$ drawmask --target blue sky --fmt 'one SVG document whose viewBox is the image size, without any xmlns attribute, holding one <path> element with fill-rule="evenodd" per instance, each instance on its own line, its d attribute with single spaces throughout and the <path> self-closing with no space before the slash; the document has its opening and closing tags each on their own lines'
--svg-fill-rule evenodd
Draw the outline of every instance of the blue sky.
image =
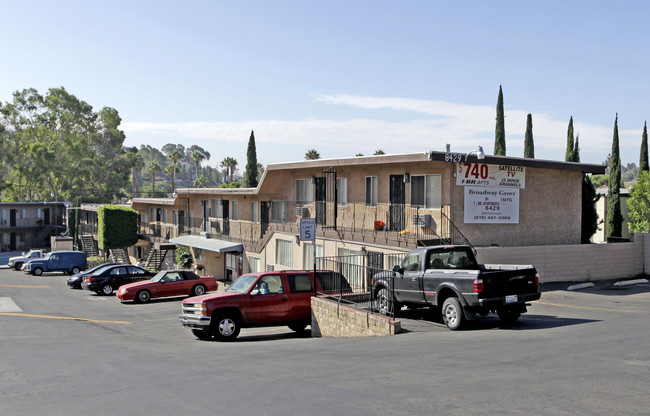
<svg viewBox="0 0 650 416">
<path fill-rule="evenodd" d="M 0 14 L 3 28 L 0 102 L 11 101 L 13 91 L 32 87 L 44 94 L 49 88 L 62 86 L 97 109 L 106 106 L 118 109 L 129 146 L 148 144 L 160 149 L 165 143 L 199 144 L 212 154 L 208 164 L 215 166 L 226 156 L 236 157 L 242 172 L 246 162 L 246 148 L 251 129 L 255 131 L 258 159 L 262 164 L 302 160 L 307 149 L 316 149 L 323 158 L 348 157 L 381 149 L 390 154 L 444 149 L 447 142 L 456 152 L 468 152 L 482 145 L 487 154 L 493 154 L 496 105 L 499 86 L 503 86 L 506 120 L 507 155 L 522 157 L 527 113 L 533 114 L 535 151 L 537 159 L 564 160 L 567 126 L 571 115 L 580 141 L 582 162 L 602 164 L 611 150 L 614 120 L 618 112 L 622 162 L 638 164 L 643 125 L 650 114 L 648 19 L 650 2 L 550 1 L 285 1 L 58 1 L 0 0 Z"/>
</svg>

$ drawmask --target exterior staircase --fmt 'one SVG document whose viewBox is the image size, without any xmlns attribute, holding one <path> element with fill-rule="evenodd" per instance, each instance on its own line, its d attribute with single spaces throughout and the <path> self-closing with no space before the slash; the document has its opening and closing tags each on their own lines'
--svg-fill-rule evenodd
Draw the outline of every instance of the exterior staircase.
<svg viewBox="0 0 650 416">
<path fill-rule="evenodd" d="M 86 255 L 88 257 L 98 257 L 98 251 L 95 242 L 92 235 L 87 234 L 81 236 L 81 240 L 82 250 Z"/>
<path fill-rule="evenodd" d="M 50 244 L 44 240 L 54 231 L 55 227 L 51 226 L 44 226 L 34 233 L 29 240 L 26 245 L 27 248 L 44 247 Z"/>
<path fill-rule="evenodd" d="M 111 260 L 111 261 L 115 262 L 124 263 L 130 263 L 128 256 L 125 249 L 110 249 L 109 252 L 109 256 Z"/>
<path fill-rule="evenodd" d="M 162 250 L 157 248 L 152 248 L 144 262 L 145 268 L 152 270 L 160 270 L 163 262 L 166 257 L 169 250 L 165 249 Z"/>
</svg>

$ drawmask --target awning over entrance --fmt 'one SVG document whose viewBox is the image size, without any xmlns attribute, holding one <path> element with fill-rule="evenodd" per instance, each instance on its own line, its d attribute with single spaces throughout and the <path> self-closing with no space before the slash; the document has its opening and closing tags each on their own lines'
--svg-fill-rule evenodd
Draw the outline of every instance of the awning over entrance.
<svg viewBox="0 0 650 416">
<path fill-rule="evenodd" d="M 243 245 L 239 243 L 235 243 L 230 241 L 215 239 L 194 235 L 185 235 L 173 238 L 168 241 L 172 243 L 190 247 L 199 248 L 205 250 L 217 252 L 235 252 L 243 250 Z"/>
</svg>

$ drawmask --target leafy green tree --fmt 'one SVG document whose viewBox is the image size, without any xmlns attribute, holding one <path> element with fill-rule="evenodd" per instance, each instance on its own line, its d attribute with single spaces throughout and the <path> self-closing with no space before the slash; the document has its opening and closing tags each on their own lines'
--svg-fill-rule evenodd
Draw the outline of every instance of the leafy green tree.
<svg viewBox="0 0 650 416">
<path fill-rule="evenodd" d="M 608 186 L 609 186 L 609 196 L 606 205 L 606 237 L 621 237 L 622 231 L 622 221 L 623 221 L 620 203 L 621 169 L 621 165 L 619 149 L 618 120 L 618 115 L 616 115 L 614 130 L 611 156 L 610 160 Z"/>
<path fill-rule="evenodd" d="M 207 187 L 208 181 L 208 180 L 205 176 L 201 175 L 199 175 L 196 179 L 194 185 L 195 188 L 203 188 Z"/>
<path fill-rule="evenodd" d="M 498 97 L 497 108 L 496 124 L 495 133 L 495 139 L 494 154 L 504 156 L 506 155 L 505 125 L 505 120 L 503 99 L 502 86 L 500 85 Z"/>
<path fill-rule="evenodd" d="M 575 140 L 574 149 L 572 153 L 572 162 L 580 162 L 579 142 L 579 134 L 577 134 Z"/>
<path fill-rule="evenodd" d="M 305 157 L 305 159 L 308 160 L 315 160 L 320 159 L 320 155 L 319 152 L 314 149 L 310 149 L 306 152 Z"/>
<path fill-rule="evenodd" d="M 100 249 L 106 251 L 110 249 L 123 248 L 129 247 L 137 243 L 138 239 L 138 226 L 137 224 L 139 213 L 133 209 L 122 206 L 110 205 L 104 205 L 99 207 L 98 212 L 98 245 Z"/>
<path fill-rule="evenodd" d="M 375 150 L 375 151 L 373 155 L 385 155 L 385 151 L 382 149 L 379 149 Z"/>
<path fill-rule="evenodd" d="M 45 97 L 32 88 L 14 92 L 12 101 L 0 106 L 0 132 L 3 140 L 0 158 L 2 183 L 11 183 L 2 190 L 2 199 L 7 201 L 44 200 L 51 199 L 51 194 L 68 200 L 77 196 L 88 202 L 100 202 L 123 196 L 129 181 L 130 166 L 122 148 L 125 135 L 119 128 L 121 120 L 116 109 L 105 107 L 96 113 L 90 105 L 71 94 L 62 87 L 49 89 Z"/>
<path fill-rule="evenodd" d="M 147 172 L 151 174 L 151 184 L 152 186 L 151 197 L 155 198 L 156 196 L 155 186 L 156 182 L 156 174 L 161 171 L 161 168 L 157 161 L 153 160 L 154 161 L 151 161 L 147 167 Z"/>
<path fill-rule="evenodd" d="M 251 133 L 248 144 L 247 153 L 247 162 L 243 180 L 243 186 L 249 188 L 253 188 L 257 187 L 258 183 L 257 161 L 255 139 L 253 130 Z"/>
<path fill-rule="evenodd" d="M 629 221 L 628 226 L 631 233 L 650 233 L 650 171 L 641 171 L 639 175 L 638 180 L 630 192 L 630 196 L 627 201 L 627 205 L 629 209 Z"/>
<path fill-rule="evenodd" d="M 595 188 L 591 181 L 589 175 L 583 174 L 582 189 L 582 205 L 581 228 L 581 242 L 585 244 L 589 243 L 593 235 L 598 229 L 598 216 L 596 208 L 596 204 L 600 197 L 596 192 Z"/>
<path fill-rule="evenodd" d="M 525 135 L 524 150 L 524 158 L 534 158 L 534 148 L 533 133 L 532 114 L 529 113 L 527 116 L 527 122 Z"/>
<path fill-rule="evenodd" d="M 190 251 L 187 247 L 183 246 L 179 246 L 176 250 L 176 263 L 180 269 L 189 269 L 193 263 L 193 259 L 192 255 Z"/>
<path fill-rule="evenodd" d="M 639 171 L 650 171 L 650 168 L 648 156 L 648 143 L 647 126 L 647 122 L 644 122 L 644 127 L 642 137 L 640 160 Z"/>
</svg>

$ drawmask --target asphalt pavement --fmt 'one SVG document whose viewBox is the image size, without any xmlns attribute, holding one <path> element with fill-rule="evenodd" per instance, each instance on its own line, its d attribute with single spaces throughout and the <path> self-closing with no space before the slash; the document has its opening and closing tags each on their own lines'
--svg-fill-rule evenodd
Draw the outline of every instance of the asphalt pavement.
<svg viewBox="0 0 650 416">
<path fill-rule="evenodd" d="M 113 296 L 102 296 L 67 288 L 63 274 L 38 277 L 0 268 L 0 412 L 2 416 L 25 415 L 175 415 L 196 413 L 218 415 L 440 415 L 647 415 L 650 408 L 650 334 L 647 315 L 650 311 L 650 283 L 616 287 L 612 281 L 579 291 L 567 291 L 569 284 L 544 285 L 544 294 L 515 325 L 504 326 L 494 317 L 480 318 L 462 331 L 449 331 L 426 310 L 404 310 L 398 315 L 407 331 L 391 337 L 353 338 L 311 338 L 308 332 L 296 334 L 285 327 L 244 329 L 236 343 L 201 342 L 177 322 L 181 298 L 157 300 L 145 305 L 122 304 Z"/>
</svg>

